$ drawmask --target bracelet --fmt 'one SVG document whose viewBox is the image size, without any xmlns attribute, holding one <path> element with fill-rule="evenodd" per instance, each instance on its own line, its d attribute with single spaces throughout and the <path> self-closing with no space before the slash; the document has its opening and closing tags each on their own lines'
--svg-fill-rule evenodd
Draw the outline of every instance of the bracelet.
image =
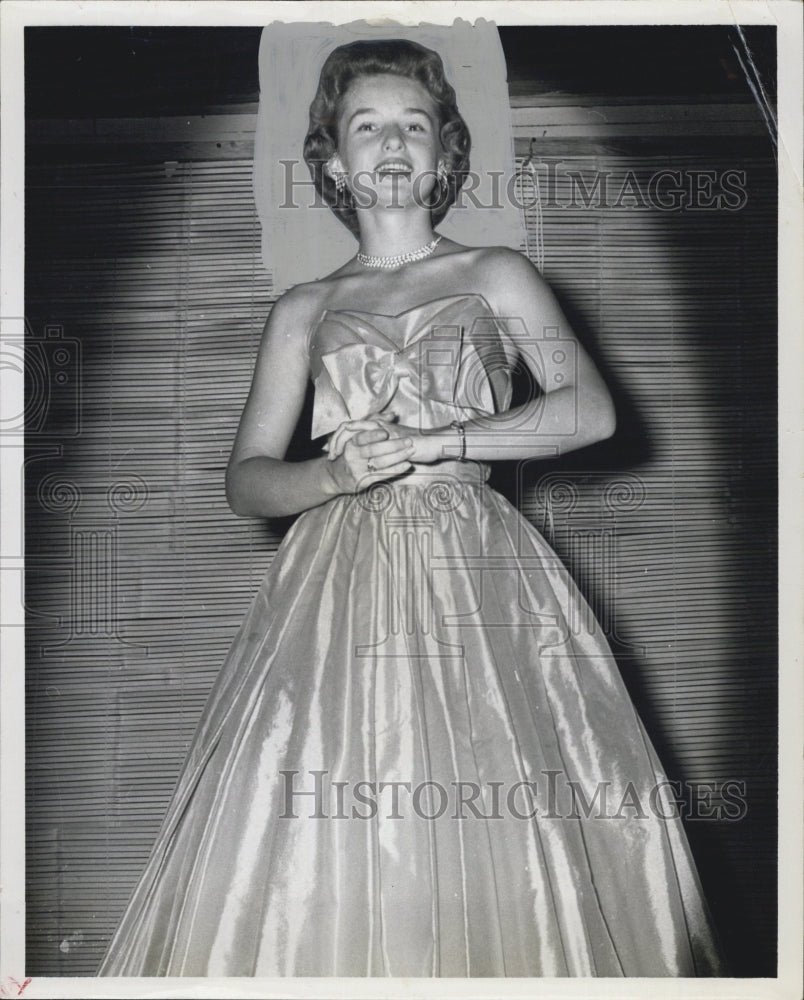
<svg viewBox="0 0 804 1000">
<path fill-rule="evenodd" d="M 458 432 L 460 443 L 460 453 L 458 457 L 458 461 L 463 461 L 466 456 L 466 438 L 465 425 L 458 421 L 453 421 L 450 425 L 450 427 Z"/>
</svg>

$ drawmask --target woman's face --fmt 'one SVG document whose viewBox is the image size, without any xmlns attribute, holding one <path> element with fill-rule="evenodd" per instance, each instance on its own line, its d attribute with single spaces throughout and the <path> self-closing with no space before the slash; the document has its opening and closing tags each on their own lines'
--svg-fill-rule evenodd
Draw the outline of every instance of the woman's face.
<svg viewBox="0 0 804 1000">
<path fill-rule="evenodd" d="M 406 77 L 385 74 L 359 77 L 352 83 L 342 101 L 338 122 L 338 153 L 358 207 L 376 204 L 387 206 L 407 206 L 414 202 L 427 206 L 436 181 L 435 174 L 441 152 L 438 113 L 434 102 L 424 86 Z"/>
</svg>

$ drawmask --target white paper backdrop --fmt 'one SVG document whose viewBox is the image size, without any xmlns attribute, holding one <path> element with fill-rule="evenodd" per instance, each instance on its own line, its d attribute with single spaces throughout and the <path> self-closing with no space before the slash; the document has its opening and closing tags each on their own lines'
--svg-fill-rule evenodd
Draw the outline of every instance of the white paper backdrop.
<svg viewBox="0 0 804 1000">
<path fill-rule="evenodd" d="M 262 230 L 262 255 L 277 294 L 295 284 L 325 276 L 348 260 L 358 248 L 353 237 L 325 206 L 311 207 L 314 194 L 308 169 L 301 154 L 308 123 L 309 108 L 316 91 L 320 70 L 328 54 L 339 45 L 365 38 L 407 38 L 436 50 L 442 57 L 447 77 L 455 88 L 460 109 L 472 136 L 471 169 L 480 179 L 474 193 L 483 208 L 464 197 L 465 205 L 453 207 L 438 229 L 441 233 L 465 245 L 504 245 L 519 249 L 524 246 L 524 226 L 520 210 L 504 195 L 514 171 L 513 143 L 505 60 L 496 25 L 479 18 L 474 24 L 458 19 L 451 26 L 425 25 L 407 27 L 388 21 L 379 25 L 358 21 L 347 25 L 274 23 L 264 28 L 259 53 L 260 99 L 255 143 L 254 192 Z M 496 177 L 498 207 L 492 207 Z"/>
</svg>

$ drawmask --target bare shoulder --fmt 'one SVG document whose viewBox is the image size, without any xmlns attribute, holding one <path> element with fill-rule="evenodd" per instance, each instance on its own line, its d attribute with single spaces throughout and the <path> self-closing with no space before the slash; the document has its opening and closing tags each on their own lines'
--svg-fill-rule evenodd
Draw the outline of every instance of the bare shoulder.
<svg viewBox="0 0 804 1000">
<path fill-rule="evenodd" d="M 508 247 L 498 246 L 485 248 L 472 261 L 472 284 L 485 298 L 495 316 L 504 321 L 512 338 L 516 339 L 521 333 L 531 337 L 540 329 L 558 327 L 566 337 L 575 337 L 550 286 L 537 269 L 523 253 Z"/>
<path fill-rule="evenodd" d="M 297 285 L 282 294 L 273 305 L 265 327 L 265 337 L 272 340 L 283 339 L 293 343 L 306 344 L 310 329 L 319 317 L 322 310 L 325 294 L 320 282 L 311 282 Z"/>
<path fill-rule="evenodd" d="M 473 262 L 476 287 L 484 290 L 484 295 L 491 304 L 505 312 L 528 302 L 532 305 L 552 299 L 550 287 L 530 260 L 521 252 L 506 246 L 495 246 L 481 249 Z"/>
</svg>

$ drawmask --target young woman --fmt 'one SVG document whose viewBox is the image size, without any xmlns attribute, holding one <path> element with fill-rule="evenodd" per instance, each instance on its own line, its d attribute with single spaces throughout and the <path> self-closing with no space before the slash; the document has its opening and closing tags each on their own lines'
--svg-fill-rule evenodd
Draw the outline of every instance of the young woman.
<svg viewBox="0 0 804 1000">
<path fill-rule="evenodd" d="M 486 484 L 489 460 L 552 457 L 610 437 L 616 423 L 610 394 L 542 279 L 525 257 L 509 249 L 463 247 L 435 233 L 468 171 L 469 136 L 437 54 L 412 43 L 393 40 L 345 45 L 328 57 L 311 110 L 305 153 L 319 191 L 359 240 L 359 252 L 327 279 L 294 287 L 272 308 L 229 464 L 226 489 L 234 511 L 245 516 L 297 515 L 243 623 L 205 711 L 157 845 L 100 971 L 117 975 L 562 976 L 716 975 L 722 970 L 690 852 L 662 773 L 599 627 L 573 628 L 589 617 L 580 595 L 544 539 Z M 327 442 L 322 457 L 298 463 L 284 460 L 311 377 L 316 388 L 312 435 Z M 538 389 L 535 398 L 512 408 L 511 371 L 524 363 Z"/>
</svg>

